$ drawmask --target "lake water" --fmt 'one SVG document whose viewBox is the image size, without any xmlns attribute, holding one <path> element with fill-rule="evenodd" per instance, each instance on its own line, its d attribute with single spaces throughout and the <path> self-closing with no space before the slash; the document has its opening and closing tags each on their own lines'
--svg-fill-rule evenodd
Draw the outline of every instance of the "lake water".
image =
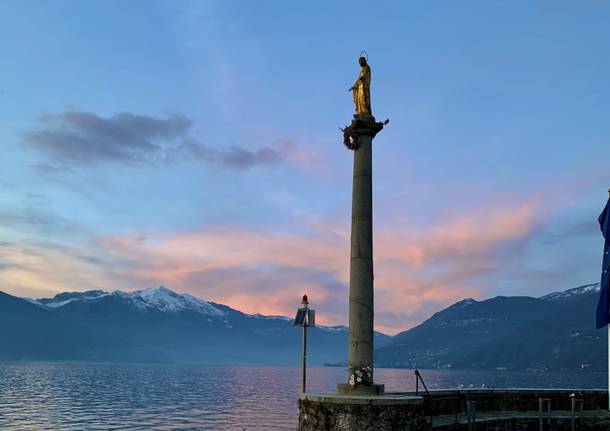
<svg viewBox="0 0 610 431">
<path fill-rule="evenodd" d="M 284 367 L 241 367 L 194 365 L 88 364 L 0 364 L 0 429 L 28 431 L 51 430 L 244 430 L 295 430 L 297 421 L 297 401 L 300 385 L 300 369 Z M 424 370 L 422 374 L 429 388 L 456 388 L 461 385 L 505 387 L 606 388 L 606 373 L 548 373 L 476 372 Z M 333 390 L 337 383 L 346 381 L 346 370 L 339 368 L 314 368 L 309 370 L 308 390 Z M 387 391 L 414 390 L 413 370 L 376 369 L 376 381 L 386 384 Z"/>
</svg>

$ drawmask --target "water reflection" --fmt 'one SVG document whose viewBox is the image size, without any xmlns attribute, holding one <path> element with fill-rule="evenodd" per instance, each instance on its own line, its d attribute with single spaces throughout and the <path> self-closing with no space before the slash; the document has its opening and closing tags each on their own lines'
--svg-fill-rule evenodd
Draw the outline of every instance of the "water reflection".
<svg viewBox="0 0 610 431">
<path fill-rule="evenodd" d="M 37 430 L 113 430 L 118 429 L 153 430 L 292 430 L 296 428 L 297 398 L 300 385 L 300 369 L 284 367 L 236 367 L 192 365 L 88 364 L 0 364 L 0 429 Z M 436 370 L 424 370 L 422 374 L 429 388 L 455 388 L 461 385 L 479 387 L 528 387 L 603 388 L 607 379 L 604 373 L 556 373 L 472 372 Z M 313 368 L 308 373 L 308 389 L 330 391 L 346 379 L 346 370 L 338 368 Z M 376 380 L 385 384 L 389 391 L 414 390 L 413 370 L 377 369 Z"/>
</svg>

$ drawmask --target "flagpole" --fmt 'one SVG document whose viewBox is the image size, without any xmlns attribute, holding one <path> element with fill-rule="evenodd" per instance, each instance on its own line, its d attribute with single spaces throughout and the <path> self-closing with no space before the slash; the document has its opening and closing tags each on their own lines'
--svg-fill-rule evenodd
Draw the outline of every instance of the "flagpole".
<svg viewBox="0 0 610 431">
<path fill-rule="evenodd" d="M 607 369 L 608 377 L 608 409 L 610 412 L 610 324 L 607 325 L 608 335 L 608 340 L 607 338 L 608 344 L 608 365 Z M 608 190 L 609 196 L 609 201 L 610 199 L 610 189 Z M 600 284 L 600 291 L 602 287 Z"/>
</svg>

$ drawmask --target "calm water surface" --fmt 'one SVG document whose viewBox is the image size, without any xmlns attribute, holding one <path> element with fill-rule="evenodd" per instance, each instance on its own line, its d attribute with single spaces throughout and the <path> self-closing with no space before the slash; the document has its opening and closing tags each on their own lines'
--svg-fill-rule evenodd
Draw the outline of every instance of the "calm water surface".
<svg viewBox="0 0 610 431">
<path fill-rule="evenodd" d="M 249 430 L 296 430 L 297 400 L 300 383 L 300 370 L 296 368 L 278 367 L 243 367 L 187 365 L 65 364 L 0 364 L 0 430 L 50 430 Z M 461 385 L 508 387 L 604 388 L 607 381 L 606 373 L 556 373 L 476 372 L 426 370 L 421 372 L 430 388 L 455 388 Z M 346 370 L 338 368 L 314 368 L 309 371 L 308 385 L 311 390 L 333 390 L 338 382 L 345 382 Z M 376 380 L 386 384 L 387 390 L 414 390 L 413 370 L 376 369 Z"/>
</svg>

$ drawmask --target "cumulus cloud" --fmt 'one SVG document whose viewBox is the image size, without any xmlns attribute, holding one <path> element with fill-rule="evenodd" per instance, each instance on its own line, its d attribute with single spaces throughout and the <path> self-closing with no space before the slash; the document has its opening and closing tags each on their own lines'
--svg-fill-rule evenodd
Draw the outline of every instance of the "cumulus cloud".
<svg viewBox="0 0 610 431">
<path fill-rule="evenodd" d="M 215 147 L 201 143 L 191 136 L 192 121 L 184 115 L 178 114 L 161 117 L 148 116 L 124 112 L 107 117 L 103 117 L 94 113 L 75 110 L 69 110 L 56 114 L 44 114 L 38 118 L 35 126 L 22 132 L 21 137 L 24 145 L 42 154 L 47 160 L 39 164 L 45 172 L 72 166 L 90 166 L 108 162 L 155 165 L 171 163 L 181 159 L 197 160 L 217 165 L 227 169 L 246 170 L 257 166 L 276 164 L 291 158 L 295 160 L 299 159 L 296 144 L 286 141 L 277 145 L 251 149 L 235 145 Z"/>
</svg>

